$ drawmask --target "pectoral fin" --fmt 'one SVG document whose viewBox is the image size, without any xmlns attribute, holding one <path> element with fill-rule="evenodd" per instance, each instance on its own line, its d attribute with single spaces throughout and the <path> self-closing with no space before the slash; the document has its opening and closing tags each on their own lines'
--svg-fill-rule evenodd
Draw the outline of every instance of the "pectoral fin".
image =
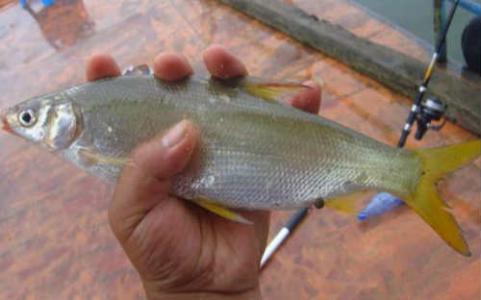
<svg viewBox="0 0 481 300">
<path fill-rule="evenodd" d="M 252 224 L 252 222 L 248 220 L 239 214 L 227 208 L 215 203 L 204 197 L 198 197 L 194 199 L 193 198 L 193 202 L 205 209 L 217 215 L 229 220 L 245 224 Z"/>
<path fill-rule="evenodd" d="M 123 166 L 128 162 L 128 159 L 126 158 L 111 157 L 107 156 L 97 153 L 92 150 L 85 148 L 83 148 L 78 150 L 78 154 L 83 160 L 86 164 L 90 165 L 103 164 L 101 165 Z"/>
</svg>

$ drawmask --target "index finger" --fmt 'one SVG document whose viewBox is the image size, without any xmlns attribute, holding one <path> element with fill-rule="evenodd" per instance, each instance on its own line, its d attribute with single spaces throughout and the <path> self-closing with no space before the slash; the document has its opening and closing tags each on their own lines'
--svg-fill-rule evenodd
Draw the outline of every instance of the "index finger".
<svg viewBox="0 0 481 300">
<path fill-rule="evenodd" d="M 184 56 L 174 53 L 165 52 L 158 55 L 154 60 L 154 73 L 157 78 L 167 81 L 177 81 L 185 78 L 192 74 L 193 72 L 192 68 L 187 60 Z"/>
<path fill-rule="evenodd" d="M 93 81 L 105 78 L 112 77 L 120 76 L 121 72 L 119 67 L 115 61 L 110 55 L 106 54 L 97 54 L 90 57 L 87 62 L 86 69 L 86 77 L 88 81 Z"/>
</svg>

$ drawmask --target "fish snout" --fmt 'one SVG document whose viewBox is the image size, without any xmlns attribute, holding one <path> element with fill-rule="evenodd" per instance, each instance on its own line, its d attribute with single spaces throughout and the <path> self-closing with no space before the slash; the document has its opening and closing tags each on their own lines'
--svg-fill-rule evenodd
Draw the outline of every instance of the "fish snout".
<svg viewBox="0 0 481 300">
<path fill-rule="evenodd" d="M 10 126 L 9 121 L 8 123 L 7 115 L 6 111 L 1 111 L 0 114 L 0 119 L 2 126 L 2 130 L 9 132 L 13 132 L 11 127 Z"/>
</svg>

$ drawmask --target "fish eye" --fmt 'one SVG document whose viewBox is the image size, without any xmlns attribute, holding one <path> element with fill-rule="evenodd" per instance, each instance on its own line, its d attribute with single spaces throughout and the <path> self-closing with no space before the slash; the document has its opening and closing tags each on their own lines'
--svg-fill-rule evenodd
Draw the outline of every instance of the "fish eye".
<svg viewBox="0 0 481 300">
<path fill-rule="evenodd" d="M 35 115 L 33 111 L 29 109 L 21 112 L 20 113 L 18 116 L 18 117 L 20 124 L 26 127 L 29 127 L 33 125 L 36 121 Z"/>
</svg>

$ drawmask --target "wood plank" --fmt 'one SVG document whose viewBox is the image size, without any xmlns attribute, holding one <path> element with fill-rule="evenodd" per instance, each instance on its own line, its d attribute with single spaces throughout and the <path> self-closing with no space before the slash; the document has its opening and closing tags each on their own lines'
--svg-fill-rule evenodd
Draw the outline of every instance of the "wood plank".
<svg viewBox="0 0 481 300">
<path fill-rule="evenodd" d="M 410 97 L 414 97 L 416 93 L 416 86 L 423 76 L 425 64 L 413 58 L 365 39 L 359 38 L 343 28 L 318 19 L 294 6 L 275 0 L 220 0 L 221 2 L 231 6 L 287 34 L 297 40 L 343 62 L 352 68 L 375 79 L 390 88 Z M 434 74 L 429 87 L 429 92 L 443 100 L 448 106 L 447 114 L 452 120 L 456 120 L 462 126 L 476 133 L 481 135 L 481 85 L 461 80 L 449 72 L 438 69 Z"/>
</svg>

